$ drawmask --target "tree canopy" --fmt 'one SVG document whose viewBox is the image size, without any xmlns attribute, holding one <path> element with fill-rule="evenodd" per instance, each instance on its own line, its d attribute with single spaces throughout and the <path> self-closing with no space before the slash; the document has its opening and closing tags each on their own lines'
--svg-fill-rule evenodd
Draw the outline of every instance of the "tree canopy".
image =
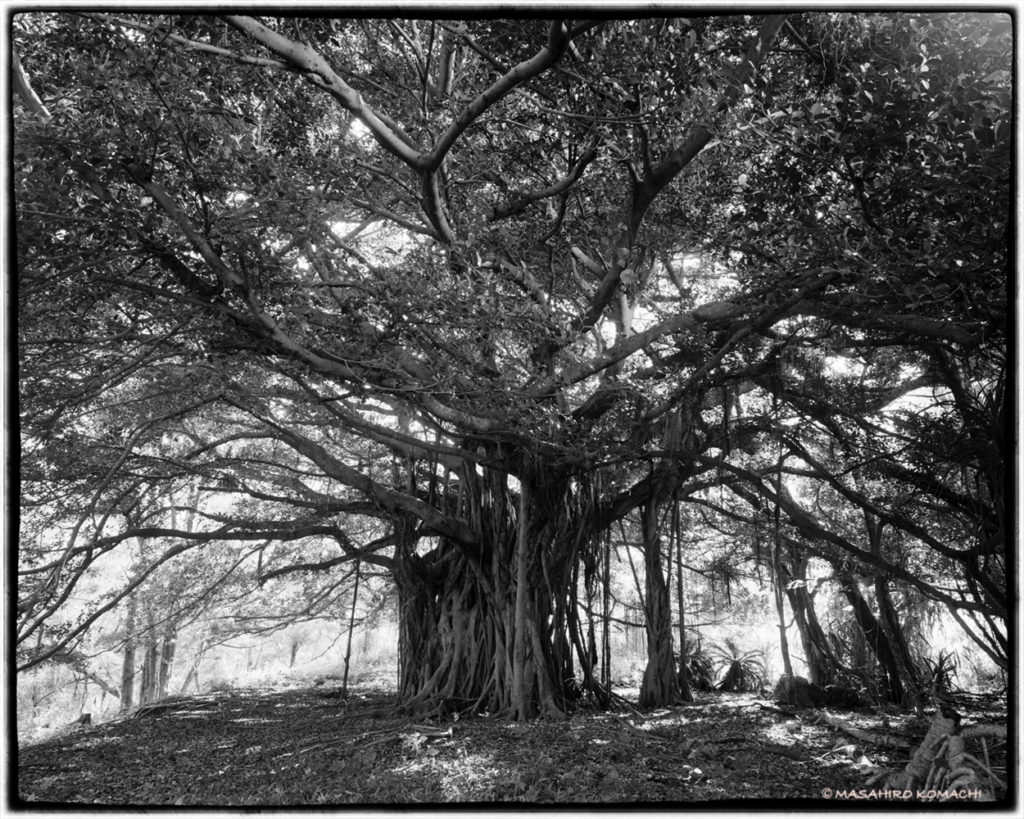
<svg viewBox="0 0 1024 819">
<path fill-rule="evenodd" d="M 600 576 L 605 538 L 619 524 L 635 525 L 645 545 L 650 703 L 678 696 L 662 561 L 666 509 L 682 502 L 743 522 L 780 566 L 814 554 L 844 573 L 884 578 L 947 607 L 995 660 L 1006 666 L 1007 571 L 1008 321 L 1012 40 L 1009 17 L 988 13 L 817 13 L 612 19 L 403 19 L 34 12 L 14 16 L 15 105 L 13 133 L 21 499 L 17 630 L 20 668 L 32 667 L 74 644 L 89 621 L 41 635 L 80 581 L 134 542 L 166 544 L 95 612 L 114 606 L 157 565 L 205 544 L 271 544 L 261 577 L 360 561 L 392 573 L 399 594 L 403 647 L 402 693 L 408 703 L 507 710 L 521 717 L 570 709 L 578 669 L 591 696 L 602 698 L 576 595 Z"/>
</svg>

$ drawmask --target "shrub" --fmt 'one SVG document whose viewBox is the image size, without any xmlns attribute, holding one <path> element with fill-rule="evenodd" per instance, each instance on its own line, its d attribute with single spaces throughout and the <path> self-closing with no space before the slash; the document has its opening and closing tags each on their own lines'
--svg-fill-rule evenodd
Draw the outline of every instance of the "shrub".
<svg viewBox="0 0 1024 819">
<path fill-rule="evenodd" d="M 925 663 L 932 691 L 939 693 L 951 693 L 953 679 L 958 676 L 960 667 L 959 655 L 952 651 L 941 650 L 934 660 L 926 659 Z"/>
<path fill-rule="evenodd" d="M 204 687 L 206 692 L 215 693 L 221 693 L 230 692 L 235 689 L 235 685 L 234 681 L 221 677 L 210 680 Z"/>
<path fill-rule="evenodd" d="M 727 639 L 721 644 L 712 645 L 707 651 L 717 665 L 717 670 L 721 676 L 717 688 L 721 691 L 736 692 L 757 691 L 764 685 L 767 675 L 763 651 L 757 650 L 741 651 L 733 639 Z"/>
<path fill-rule="evenodd" d="M 695 642 L 687 638 L 685 648 L 685 666 L 688 684 L 692 690 L 708 691 L 714 688 L 714 661 L 699 639 Z"/>
</svg>

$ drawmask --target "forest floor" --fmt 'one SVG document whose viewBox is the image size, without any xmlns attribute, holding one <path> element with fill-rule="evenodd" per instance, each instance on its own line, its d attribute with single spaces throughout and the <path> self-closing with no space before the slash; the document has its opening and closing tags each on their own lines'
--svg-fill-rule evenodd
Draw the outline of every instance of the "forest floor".
<svg viewBox="0 0 1024 819">
<path fill-rule="evenodd" d="M 170 806 L 375 806 L 450 803 L 552 803 L 580 807 L 710 802 L 722 807 L 735 800 L 831 800 L 835 810 L 846 789 L 863 789 L 875 766 L 901 768 L 927 729 L 928 719 L 880 708 L 830 713 L 859 728 L 897 735 L 913 743 L 908 750 L 861 744 L 826 722 L 821 711 L 797 708 L 794 719 L 755 695 L 699 694 L 696 703 L 644 713 L 625 707 L 616 713 L 577 712 L 567 721 L 540 720 L 524 724 L 484 717 L 424 722 L 400 712 L 389 692 L 352 687 L 346 700 L 327 687 L 275 691 L 237 690 L 162 702 L 119 720 L 71 729 L 44 742 L 17 750 L 18 799 L 47 805 Z M 965 722 L 1006 722 L 1005 710 L 965 716 Z M 992 766 L 1005 765 L 1006 747 L 993 749 Z"/>
</svg>

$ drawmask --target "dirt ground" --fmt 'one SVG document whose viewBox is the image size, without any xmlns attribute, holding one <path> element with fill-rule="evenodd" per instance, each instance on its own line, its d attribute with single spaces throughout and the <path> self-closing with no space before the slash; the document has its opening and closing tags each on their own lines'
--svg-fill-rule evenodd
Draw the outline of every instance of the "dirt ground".
<svg viewBox="0 0 1024 819">
<path fill-rule="evenodd" d="M 566 721 L 540 720 L 525 724 L 485 717 L 423 722 L 396 709 L 392 695 L 376 690 L 351 691 L 345 700 L 337 691 L 321 687 L 278 691 L 233 691 L 161 703 L 123 719 L 92 726 L 74 727 L 48 741 L 22 748 L 17 752 L 18 798 L 34 805 L 177 806 L 403 806 L 445 803 L 649 806 L 711 802 L 720 807 L 785 800 L 810 805 L 809 799 L 841 810 L 840 801 L 860 801 L 844 791 L 862 789 L 877 767 L 902 767 L 911 751 L 862 744 L 828 724 L 820 711 L 805 708 L 791 716 L 753 695 L 703 694 L 695 703 L 642 714 L 627 707 L 615 713 L 578 712 Z M 865 730 L 885 729 L 915 743 L 926 733 L 928 720 L 890 710 L 865 709 L 832 713 Z M 991 749 L 993 771 L 1005 763 L 1005 747 Z"/>
</svg>

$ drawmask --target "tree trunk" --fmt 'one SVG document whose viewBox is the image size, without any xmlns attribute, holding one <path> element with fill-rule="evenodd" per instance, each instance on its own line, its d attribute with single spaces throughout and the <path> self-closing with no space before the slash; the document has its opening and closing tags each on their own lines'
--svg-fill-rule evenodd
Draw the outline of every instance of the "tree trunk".
<svg viewBox="0 0 1024 819">
<path fill-rule="evenodd" d="M 159 650 L 156 638 L 150 630 L 147 634 L 142 670 L 139 704 L 143 705 L 153 702 L 156 698 L 158 673 L 158 664 Z"/>
<path fill-rule="evenodd" d="M 644 547 L 645 575 L 645 587 L 644 604 L 648 651 L 648 659 L 639 697 L 639 707 L 648 708 L 672 705 L 679 701 L 680 693 L 673 653 L 671 606 L 667 584 L 663 573 L 661 541 L 658 535 L 658 504 L 653 500 L 641 509 L 641 524 Z"/>
<path fill-rule="evenodd" d="M 877 570 L 874 579 L 875 594 L 879 612 L 878 623 L 892 648 L 896 665 L 907 687 L 906 695 L 914 706 L 918 714 L 923 713 L 924 702 L 922 686 L 919 680 L 917 670 L 905 639 L 899 619 L 889 591 L 887 574 Z M 881 557 L 884 525 L 865 510 L 865 523 L 869 537 L 872 554 Z"/>
<path fill-rule="evenodd" d="M 834 666 L 829 662 L 827 639 L 821 629 L 813 609 L 813 600 L 807 588 L 806 565 L 806 558 L 800 555 L 792 554 L 794 568 L 791 574 L 781 562 L 780 567 L 788 600 L 798 627 L 808 667 L 808 675 L 811 682 L 823 687 L 834 682 Z"/>
<path fill-rule="evenodd" d="M 147 604 L 146 611 L 146 626 L 144 642 L 144 651 L 138 705 L 144 705 L 152 702 L 157 698 L 160 648 L 152 610 Z"/>
<path fill-rule="evenodd" d="M 611 691 L 611 648 L 610 631 L 611 609 L 611 537 L 607 535 L 601 539 L 603 547 L 602 599 L 602 670 L 601 683 L 606 697 L 610 697 Z"/>
<path fill-rule="evenodd" d="M 344 667 L 342 687 L 342 696 L 347 696 L 350 661 L 355 617 L 358 597 L 360 578 L 360 562 L 357 560 L 355 572 L 355 578 L 352 601 L 350 612 L 348 632 L 346 644 L 346 651 L 344 659 Z M 294 651 L 292 657 L 294 662 Z"/>
<path fill-rule="evenodd" d="M 607 576 L 606 569 L 608 549 L 607 538 L 600 537 L 580 553 L 580 560 L 572 563 L 571 589 L 579 589 L 581 568 L 583 572 L 583 602 L 571 598 L 566 610 L 568 629 L 583 676 L 582 691 L 591 693 L 600 707 L 608 707 L 610 687 L 604 683 L 608 670 L 606 660 L 608 613 L 604 600 Z M 601 585 L 601 603 L 602 645 L 599 653 L 597 637 L 597 615 L 594 608 L 594 601 L 599 581 Z M 567 650 L 568 665 L 563 669 L 563 679 L 574 678 L 571 656 Z M 580 610 L 586 615 L 586 623 L 581 622 Z M 595 672 L 600 666 L 601 672 L 600 680 Z"/>
<path fill-rule="evenodd" d="M 158 698 L 166 697 L 175 655 L 177 630 L 173 624 L 169 623 L 165 627 L 160 647 L 159 666 L 159 672 L 157 684 L 158 692 Z"/>
<path fill-rule="evenodd" d="M 888 700 L 899 705 L 903 702 L 903 689 L 898 665 L 884 631 L 862 595 L 855 579 L 848 571 L 837 568 L 837 576 L 845 595 L 853 608 L 855 619 L 877 660 L 885 678 L 886 691 Z"/>
<path fill-rule="evenodd" d="M 120 710 L 127 711 L 132 709 L 134 694 L 136 648 L 136 638 L 135 634 L 137 603 L 134 595 L 129 595 L 127 601 L 126 626 L 125 624 L 126 635 L 122 665 L 120 697 Z"/>
<path fill-rule="evenodd" d="M 886 576 L 880 573 L 875 576 L 875 589 L 879 610 L 879 623 L 893 650 L 894 658 L 906 687 L 906 694 L 918 713 L 923 713 L 924 704 L 923 687 L 900 624 L 899 619 L 890 595 Z"/>
<path fill-rule="evenodd" d="M 679 617 L 679 651 L 678 680 L 680 699 L 684 702 L 693 702 L 693 696 L 689 683 L 687 669 L 687 659 L 685 625 L 685 604 L 682 551 L 682 543 L 679 522 L 679 503 L 676 497 L 673 502 L 673 535 L 675 539 L 677 568 L 676 582 Z"/>
<path fill-rule="evenodd" d="M 529 503 L 527 483 L 524 481 L 521 486 L 519 512 L 517 545 L 515 554 L 516 576 L 515 617 L 515 630 L 513 654 L 512 695 L 512 705 L 518 719 L 526 720 L 533 716 L 530 705 L 529 677 L 527 667 L 528 635 L 527 636 L 528 564 L 529 545 L 528 526 Z"/>
<path fill-rule="evenodd" d="M 836 653 L 828 636 L 823 629 L 817 616 L 814 604 L 814 595 L 805 589 L 805 597 L 804 614 L 810 638 L 820 652 L 826 669 L 826 675 L 830 682 L 834 682 L 837 672 L 843 669 L 843 665 Z"/>
<path fill-rule="evenodd" d="M 782 587 L 784 583 L 778 551 L 777 543 L 773 551 L 773 588 L 780 639 L 780 651 L 783 663 L 784 673 L 787 679 L 792 680 L 794 676 L 790 653 L 785 619 L 784 598 Z M 792 686 L 788 690 L 793 691 Z"/>
<path fill-rule="evenodd" d="M 438 538 L 429 553 L 416 554 L 417 530 L 412 520 L 396 520 L 396 556 L 394 573 L 399 599 L 400 621 L 399 699 L 415 711 L 441 712 L 456 711 L 499 713 L 522 719 L 538 715 L 560 717 L 579 695 L 573 653 L 579 650 L 573 638 L 568 606 L 578 606 L 573 567 L 581 544 L 588 544 L 593 514 L 587 493 L 563 480 L 551 480 L 542 469 L 533 469 L 533 481 L 522 479 L 519 491 L 511 491 L 505 475 L 485 468 L 482 475 L 470 467 L 462 474 L 458 490 L 458 509 L 480 535 L 473 547 Z M 584 686 L 598 699 L 594 677 L 584 674 Z"/>
<path fill-rule="evenodd" d="M 207 647 L 208 637 L 207 627 L 203 627 L 197 648 L 183 682 L 179 690 L 180 695 L 186 693 L 190 685 L 194 684 L 196 689 L 199 690 L 199 668 Z"/>
</svg>

